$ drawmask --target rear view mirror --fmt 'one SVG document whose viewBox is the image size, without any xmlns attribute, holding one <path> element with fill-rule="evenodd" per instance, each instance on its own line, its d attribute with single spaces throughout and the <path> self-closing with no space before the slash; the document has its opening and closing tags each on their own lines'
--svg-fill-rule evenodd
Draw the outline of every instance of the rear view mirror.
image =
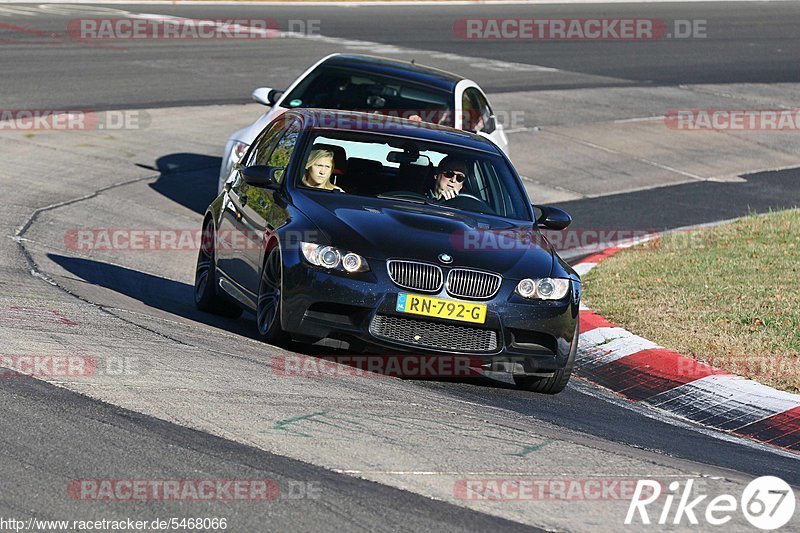
<svg viewBox="0 0 800 533">
<path fill-rule="evenodd" d="M 542 213 L 536 220 L 536 225 L 540 228 L 555 230 L 562 230 L 569 226 L 572 220 L 571 216 L 566 212 L 558 208 L 551 206 L 540 206 L 534 205 L 533 207 L 540 210 Z"/>
<path fill-rule="evenodd" d="M 254 90 L 251 95 L 253 100 L 264 105 L 269 106 L 276 104 L 283 92 L 278 90 L 266 87 L 261 87 Z"/>
<path fill-rule="evenodd" d="M 416 165 L 417 166 L 428 166 L 432 163 L 428 156 L 406 152 L 394 151 L 387 154 L 387 161 L 392 163 Z"/>
</svg>

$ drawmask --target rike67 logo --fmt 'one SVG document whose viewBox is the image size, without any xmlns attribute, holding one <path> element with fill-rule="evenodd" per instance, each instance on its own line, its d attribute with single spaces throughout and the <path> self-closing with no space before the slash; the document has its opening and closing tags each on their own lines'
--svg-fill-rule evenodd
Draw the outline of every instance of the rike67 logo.
<svg viewBox="0 0 800 533">
<path fill-rule="evenodd" d="M 624 523 L 628 525 L 639 522 L 646 525 L 654 523 L 661 525 L 671 524 L 678 525 L 687 522 L 692 525 L 699 525 L 698 517 L 713 526 L 720 526 L 729 522 L 738 508 L 752 526 L 762 530 L 773 530 L 783 527 L 792 519 L 796 504 L 795 496 L 789 484 L 775 476 L 764 476 L 755 479 L 746 486 L 738 500 L 733 495 L 725 494 L 717 496 L 709 500 L 707 494 L 697 494 L 693 489 L 694 480 L 688 479 L 681 490 L 681 481 L 672 481 L 668 486 L 668 492 L 662 498 L 662 487 L 658 481 L 646 479 L 638 481 Z M 657 518 L 651 518 L 650 511 L 656 511 Z M 653 504 L 658 501 L 659 506 L 663 500 L 663 506 L 659 509 Z"/>
</svg>

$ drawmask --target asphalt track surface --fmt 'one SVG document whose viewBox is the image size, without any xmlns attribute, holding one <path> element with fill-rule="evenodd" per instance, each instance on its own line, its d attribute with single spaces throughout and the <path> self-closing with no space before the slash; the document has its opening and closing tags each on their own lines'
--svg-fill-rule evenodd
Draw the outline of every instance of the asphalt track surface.
<svg viewBox="0 0 800 533">
<path fill-rule="evenodd" d="M 455 69 L 477 79 L 490 92 L 627 85 L 673 85 L 685 83 L 798 82 L 796 63 L 800 46 L 796 31 L 800 8 L 789 3 L 713 4 L 549 6 L 430 7 L 422 17 L 406 8 L 287 8 L 217 7 L 125 6 L 127 10 L 205 18 L 239 16 L 321 20 L 323 35 L 562 69 L 579 75 L 542 81 L 533 76 L 514 76 L 509 85 L 466 63 Z M 209 476 L 313 480 L 327 488 L 319 504 L 258 509 L 250 505 L 205 508 L 195 514 L 212 516 L 216 510 L 236 520 L 238 530 L 254 530 L 269 519 L 270 530 L 343 528 L 397 530 L 522 530 L 522 525 L 390 487 L 344 475 L 100 402 L 33 379 L 0 380 L 0 400 L 6 408 L 0 420 L 4 460 L 0 462 L 0 505 L 4 514 L 25 513 L 44 518 L 78 510 L 92 514 L 131 516 L 131 508 L 121 505 L 89 510 L 64 497 L 63 482 L 92 471 L 116 470 L 129 476 L 191 478 L 199 472 Z M 12 39 L 2 45 L 0 89 L 5 107 L 44 107 L 129 108 L 242 102 L 250 87 L 265 84 L 261 71 L 279 72 L 281 81 L 290 80 L 321 53 L 299 46 L 292 55 L 270 56 L 270 50 L 247 44 L 138 43 L 123 50 L 46 43 L 50 38 L 0 29 L 0 36 Z M 536 396 L 489 382 L 415 382 L 415 386 L 477 404 L 504 409 L 618 446 L 643 450 L 747 475 L 775 475 L 800 486 L 798 459 L 726 440 L 632 409 L 611 395 L 578 380 L 556 397 Z M 582 227 L 662 229 L 720 220 L 800 203 L 796 170 L 749 176 L 746 186 L 703 182 L 563 203 Z M 466 43 L 452 38 L 452 21 L 467 17 L 522 17 L 534 16 L 645 16 L 669 19 L 709 19 L 709 40 L 620 43 Z M 117 294 L 135 296 L 143 281 L 152 285 L 157 296 L 144 299 L 137 311 L 180 316 L 190 321 L 207 322 L 190 304 L 191 287 L 109 264 L 54 257 L 54 261 L 77 276 Z M 219 159 L 208 158 L 190 170 L 165 171 L 152 189 L 177 203 L 199 212 L 215 185 Z M 0 22 L 59 33 L 70 15 L 42 15 L 32 18 L 9 15 Z M 252 335 L 243 324 L 214 319 L 213 323 L 245 336 Z M 137 509 L 144 519 L 176 512 L 175 507 Z M 191 192 L 183 185 L 191 178 Z"/>
<path fill-rule="evenodd" d="M 33 379 L 6 379 L 0 390 L 0 400 L 6 408 L 0 424 L 6 445 L 0 474 L 5 488 L 1 505 L 4 516 L 32 516 L 44 520 L 61 518 L 65 516 L 86 517 L 97 512 L 64 497 L 66 481 L 86 472 L 84 467 L 89 457 L 95 471 L 118 470 L 138 479 L 191 479 L 199 474 L 214 479 L 267 479 L 287 482 L 301 479 L 325 495 L 324 499 L 284 500 L 280 506 L 247 502 L 232 505 L 224 502 L 203 504 L 189 503 L 182 508 L 173 502 L 155 502 L 131 512 L 130 503 L 102 504 L 98 513 L 107 520 L 124 519 L 133 515 L 140 520 L 166 519 L 191 511 L 192 516 L 227 517 L 234 531 L 260 531 L 268 524 L 268 531 L 355 530 L 416 531 L 423 530 L 502 531 L 541 530 L 440 502 L 383 485 L 335 473 L 321 468 L 102 403 Z"/>
<path fill-rule="evenodd" d="M 478 80 L 487 91 L 494 92 L 626 85 L 649 86 L 700 83 L 783 83 L 800 81 L 795 59 L 800 55 L 800 42 L 796 37 L 800 10 L 794 2 L 748 3 L 681 4 L 452 6 L 339 8 L 325 7 L 125 5 L 107 8 L 192 18 L 221 19 L 236 17 L 274 19 L 286 30 L 290 20 L 316 21 L 322 35 L 531 65 L 538 65 L 582 74 L 575 77 L 529 75 L 522 77 L 491 76 L 467 64 L 458 64 L 458 73 Z M 280 81 L 289 82 L 320 54 L 305 55 L 299 50 L 276 50 L 275 41 L 252 43 L 233 42 L 195 43 L 169 41 L 86 45 L 65 43 L 52 35 L 66 34 L 66 22 L 74 18 L 103 15 L 79 13 L 49 14 L 34 16 L 0 15 L 0 22 L 18 28 L 0 27 L 3 45 L 1 90 L 11 105 L 32 107 L 85 106 L 92 108 L 123 107 L 155 107 L 179 104 L 209 104 L 247 101 L 243 89 Z M 674 20 L 705 20 L 706 38 L 635 41 L 471 41 L 454 37 L 453 26 L 458 19 L 469 18 L 549 18 L 636 17 L 660 19 L 671 25 Z"/>
</svg>

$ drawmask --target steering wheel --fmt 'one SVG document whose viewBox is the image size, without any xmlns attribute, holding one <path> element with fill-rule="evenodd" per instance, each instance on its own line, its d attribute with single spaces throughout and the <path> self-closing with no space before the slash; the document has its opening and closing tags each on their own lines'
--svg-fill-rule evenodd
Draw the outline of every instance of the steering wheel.
<svg viewBox="0 0 800 533">
<path fill-rule="evenodd" d="M 466 193 L 462 193 L 453 198 L 468 198 L 482 203 L 486 203 L 484 201 L 477 197 L 471 194 Z"/>
<path fill-rule="evenodd" d="M 462 193 L 445 202 L 444 204 L 452 207 L 454 206 L 463 209 L 475 211 L 487 214 L 496 214 L 494 210 L 483 200 L 471 194 L 466 193 Z"/>
</svg>

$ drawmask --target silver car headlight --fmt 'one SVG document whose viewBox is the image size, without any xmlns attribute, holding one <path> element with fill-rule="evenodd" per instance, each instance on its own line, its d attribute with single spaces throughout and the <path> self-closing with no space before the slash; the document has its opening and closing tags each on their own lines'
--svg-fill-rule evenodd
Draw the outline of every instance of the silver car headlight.
<svg viewBox="0 0 800 533">
<path fill-rule="evenodd" d="M 250 145 L 246 143 L 239 141 L 234 141 L 232 147 L 231 152 L 233 161 L 239 161 L 245 154 Z"/>
<path fill-rule="evenodd" d="M 325 268 L 343 270 L 349 273 L 369 271 L 369 267 L 365 258 L 352 252 L 341 250 L 331 246 L 304 242 L 300 242 L 301 248 L 304 258 L 311 264 Z"/>
<path fill-rule="evenodd" d="M 562 278 L 541 278 L 533 279 L 527 278 L 520 281 L 516 288 L 516 292 L 521 296 L 528 299 L 553 300 L 559 300 L 565 297 L 570 287 L 571 280 Z"/>
</svg>

